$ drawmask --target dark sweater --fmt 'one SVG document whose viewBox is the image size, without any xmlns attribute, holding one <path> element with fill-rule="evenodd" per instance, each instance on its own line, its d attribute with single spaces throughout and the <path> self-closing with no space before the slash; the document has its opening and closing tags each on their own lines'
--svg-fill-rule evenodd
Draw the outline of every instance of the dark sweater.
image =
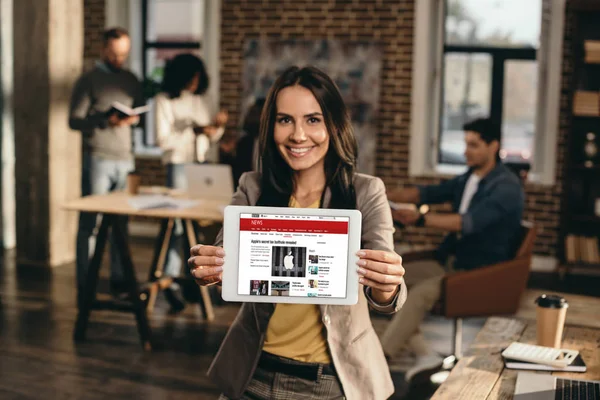
<svg viewBox="0 0 600 400">
<path fill-rule="evenodd" d="M 495 168 L 480 180 L 476 193 L 474 194 L 467 210 L 462 216 L 462 227 L 460 235 L 453 233 L 448 235 L 437 251 L 438 259 L 443 265 L 450 254 L 456 255 L 454 268 L 469 270 L 502 262 L 513 258 L 520 243 L 521 220 L 524 207 L 524 192 L 518 177 L 503 164 L 499 161 Z M 473 170 L 468 172 L 438 185 L 420 187 L 420 201 L 424 204 L 438 204 L 452 201 L 453 212 L 458 212 L 467 181 Z"/>
<path fill-rule="evenodd" d="M 130 126 L 109 126 L 107 113 L 111 108 L 111 104 L 116 101 L 130 107 L 136 107 L 144 104 L 143 89 L 141 84 L 134 74 L 126 70 L 115 71 L 110 69 L 103 63 L 98 63 L 94 69 L 82 75 L 76 83 L 72 94 L 69 117 L 69 125 L 71 129 L 82 131 L 84 149 L 101 158 L 116 160 L 128 160 L 132 158 L 132 130 Z"/>
</svg>

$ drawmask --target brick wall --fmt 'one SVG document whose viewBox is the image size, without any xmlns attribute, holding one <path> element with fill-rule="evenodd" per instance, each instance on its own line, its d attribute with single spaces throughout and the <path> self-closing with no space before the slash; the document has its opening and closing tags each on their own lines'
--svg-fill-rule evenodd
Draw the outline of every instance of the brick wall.
<svg viewBox="0 0 600 400">
<path fill-rule="evenodd" d="M 306 0 L 298 2 L 275 0 L 228 0 L 223 2 L 222 17 L 221 95 L 223 107 L 230 111 L 230 126 L 237 126 L 240 102 L 242 62 L 242 46 L 245 39 L 257 37 L 311 39 L 334 38 L 342 40 L 373 40 L 382 44 L 383 52 L 382 85 L 377 135 L 378 139 L 376 172 L 389 187 L 419 183 L 432 183 L 436 180 L 422 178 L 418 179 L 408 178 L 411 79 L 413 42 L 414 0 Z M 568 131 L 568 88 L 570 84 L 572 67 L 569 60 L 571 52 L 570 34 L 572 29 L 570 18 L 566 18 L 560 128 L 557 146 L 557 185 L 550 187 L 527 184 L 526 218 L 535 221 L 540 229 L 535 251 L 541 254 L 556 255 L 558 236 L 562 172 Z M 88 67 L 100 56 L 101 36 L 105 23 L 104 0 L 84 0 L 85 30 L 84 64 Z M 137 158 L 135 167 L 143 173 L 144 184 L 163 184 L 165 173 L 158 159 Z M 404 239 L 414 245 L 430 245 L 438 243 L 442 237 L 440 233 L 430 229 L 411 228 L 398 233 L 398 239 Z"/>
<path fill-rule="evenodd" d="M 135 160 L 135 170 L 141 174 L 141 185 L 146 186 L 164 186 L 166 182 L 166 168 L 163 164 L 161 158 L 152 156 L 137 156 Z"/>
<path fill-rule="evenodd" d="M 102 35 L 105 28 L 105 0 L 84 0 L 84 33 L 85 37 L 84 44 L 84 70 L 89 69 L 100 56 L 102 45 Z"/>
<path fill-rule="evenodd" d="M 431 183 L 436 181 L 429 179 L 414 179 L 408 177 L 408 166 L 410 131 L 410 108 L 414 10 L 414 0 L 362 0 L 358 1 L 310 0 L 298 2 L 275 0 L 230 0 L 223 2 L 222 17 L 221 60 L 222 64 L 221 79 L 222 107 L 229 109 L 231 125 L 237 124 L 240 103 L 242 64 L 242 47 L 245 39 L 258 37 L 281 39 L 295 38 L 312 40 L 326 38 L 345 40 L 374 40 L 383 45 L 383 61 L 380 109 L 377 134 L 378 138 L 376 174 L 382 178 L 388 187 L 421 183 Z M 561 185 L 556 185 L 551 188 L 527 184 L 526 218 L 536 221 L 540 228 L 536 251 L 541 254 L 556 255 L 559 218 Z M 560 140 L 557 145 L 558 156 L 557 181 L 561 178 L 565 147 L 565 137 L 568 131 L 567 118 L 568 111 L 566 100 L 570 69 L 568 63 L 564 68 Z M 439 232 L 427 229 L 412 228 L 398 234 L 414 245 L 429 245 L 438 243 L 442 236 Z M 568 57 L 570 42 L 565 40 L 565 57 Z M 569 24 L 565 32 L 568 40 L 570 30 Z"/>
</svg>

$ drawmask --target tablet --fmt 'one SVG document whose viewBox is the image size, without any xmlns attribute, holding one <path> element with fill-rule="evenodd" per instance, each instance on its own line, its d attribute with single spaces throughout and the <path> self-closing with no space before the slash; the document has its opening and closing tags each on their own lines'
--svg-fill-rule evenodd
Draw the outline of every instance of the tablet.
<svg viewBox="0 0 600 400">
<path fill-rule="evenodd" d="M 360 250 L 362 218 L 360 211 L 354 210 L 236 206 L 227 206 L 224 213 L 223 246 L 226 254 L 222 280 L 222 296 L 225 301 L 246 302 L 351 305 L 357 303 L 359 290 L 356 253 Z"/>
</svg>

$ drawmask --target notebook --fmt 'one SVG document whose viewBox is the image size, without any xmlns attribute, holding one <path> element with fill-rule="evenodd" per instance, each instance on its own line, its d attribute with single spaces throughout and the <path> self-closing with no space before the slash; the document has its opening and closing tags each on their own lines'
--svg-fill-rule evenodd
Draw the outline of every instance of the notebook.
<svg viewBox="0 0 600 400">
<path fill-rule="evenodd" d="M 116 101 L 111 104 L 112 108 L 111 107 L 111 112 L 116 112 L 120 118 L 125 118 L 131 116 L 135 116 L 140 115 L 149 111 L 150 107 L 146 105 L 134 108 L 129 107 L 119 102 Z"/>
<path fill-rule="evenodd" d="M 507 369 L 532 370 L 543 371 L 550 371 L 573 372 L 587 372 L 587 367 L 580 354 L 577 355 L 577 356 L 569 366 L 563 368 L 546 365 L 527 362 L 520 361 L 509 359 L 504 359 L 504 364 Z"/>
</svg>

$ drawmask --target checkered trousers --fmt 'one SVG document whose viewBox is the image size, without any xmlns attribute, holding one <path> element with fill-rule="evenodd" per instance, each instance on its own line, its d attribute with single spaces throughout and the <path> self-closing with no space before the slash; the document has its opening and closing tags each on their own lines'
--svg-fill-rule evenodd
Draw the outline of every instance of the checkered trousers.
<svg viewBox="0 0 600 400">
<path fill-rule="evenodd" d="M 259 367 L 256 370 L 253 377 L 244 393 L 240 399 L 245 400 L 331 400 L 344 400 L 345 398 L 341 384 L 337 376 L 319 374 L 318 379 L 314 381 L 265 370 Z M 227 396 L 221 395 L 218 400 L 230 400 Z"/>
</svg>

